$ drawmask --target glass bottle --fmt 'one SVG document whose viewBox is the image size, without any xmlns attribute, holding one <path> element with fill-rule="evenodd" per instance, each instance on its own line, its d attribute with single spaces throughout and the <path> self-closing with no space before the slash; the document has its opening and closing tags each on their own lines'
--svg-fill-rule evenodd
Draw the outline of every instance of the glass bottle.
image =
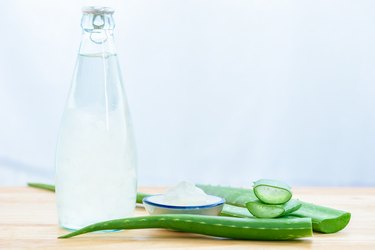
<svg viewBox="0 0 375 250">
<path fill-rule="evenodd" d="M 114 10 L 104 7 L 84 7 L 81 25 L 83 30 L 82 38 L 72 84 L 63 116 L 58 142 L 56 156 L 56 185 L 57 203 L 60 226 L 71 229 L 77 229 L 101 221 L 131 216 L 135 208 L 136 194 L 136 166 L 135 147 L 126 97 L 114 45 L 113 35 L 114 23 L 112 15 Z"/>
</svg>

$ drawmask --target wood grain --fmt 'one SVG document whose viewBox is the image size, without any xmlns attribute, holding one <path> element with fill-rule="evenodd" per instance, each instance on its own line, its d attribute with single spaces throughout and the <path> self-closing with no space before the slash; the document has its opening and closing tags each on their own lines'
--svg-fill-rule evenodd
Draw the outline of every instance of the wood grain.
<svg viewBox="0 0 375 250">
<path fill-rule="evenodd" d="M 0 188 L 0 249 L 135 249 L 256 249 L 375 249 L 375 188 L 299 188 L 294 190 L 295 197 L 306 201 L 313 202 L 352 212 L 352 220 L 347 228 L 337 234 L 322 234 L 314 233 L 314 237 L 301 240 L 282 242 L 243 241 L 222 239 L 159 229 L 133 230 L 108 233 L 94 233 L 70 239 L 58 240 L 57 237 L 67 232 L 58 227 L 54 194 L 50 192 L 26 187 L 11 187 L 9 188 Z M 142 188 L 143 192 L 159 192 L 163 189 L 151 188 Z M 136 215 L 146 214 L 140 206 L 136 211 Z"/>
</svg>

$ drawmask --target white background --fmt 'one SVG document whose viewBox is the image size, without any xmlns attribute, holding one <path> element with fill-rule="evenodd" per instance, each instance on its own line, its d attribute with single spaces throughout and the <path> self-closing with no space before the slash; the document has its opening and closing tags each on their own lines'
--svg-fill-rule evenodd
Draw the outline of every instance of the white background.
<svg viewBox="0 0 375 250">
<path fill-rule="evenodd" d="M 191 0 L 53 1 L 1 0 L 0 15 L 1 32 L 0 45 L 0 185 L 23 185 L 28 181 L 54 181 L 54 153 L 59 124 L 70 83 L 80 39 L 80 10 L 83 5 L 100 4 L 115 7 L 116 41 L 136 133 L 139 167 L 139 185 L 172 185 L 181 180 L 247 186 L 255 179 L 262 177 L 283 179 L 293 185 L 375 185 L 375 1 L 367 0 L 345 1 L 339 0 L 309 1 Z"/>
</svg>

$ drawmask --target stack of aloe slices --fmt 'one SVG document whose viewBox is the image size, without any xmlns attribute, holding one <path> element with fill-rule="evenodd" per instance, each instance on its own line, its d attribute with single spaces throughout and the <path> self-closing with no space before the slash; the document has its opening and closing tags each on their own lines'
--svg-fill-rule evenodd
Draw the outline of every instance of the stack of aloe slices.
<svg viewBox="0 0 375 250">
<path fill-rule="evenodd" d="M 258 199 L 253 200 L 246 203 L 247 208 L 251 214 L 258 218 L 271 218 L 282 217 L 287 215 L 297 210 L 302 206 L 301 202 L 295 199 L 291 200 L 292 196 L 291 188 L 286 184 L 282 182 L 274 180 L 269 180 L 263 179 L 255 182 L 253 186 L 254 194 Z"/>
<path fill-rule="evenodd" d="M 299 201 L 292 199 L 292 193 L 289 186 L 281 182 L 273 180 L 261 180 L 254 182 L 254 189 L 247 189 L 207 185 L 196 185 L 208 194 L 219 196 L 225 199 L 226 203 L 220 216 L 187 215 L 183 214 L 175 215 L 158 215 L 128 218 L 96 223 L 58 238 L 69 238 L 78 235 L 100 230 L 123 229 L 163 228 L 220 237 L 245 240 L 289 240 L 312 236 L 312 230 L 324 233 L 332 233 L 342 230 L 348 223 L 350 219 L 350 213 Z M 34 183 L 28 183 L 29 186 L 52 191 L 56 191 L 53 185 Z M 137 193 L 137 203 L 142 203 L 143 198 L 150 195 L 143 193 Z"/>
</svg>

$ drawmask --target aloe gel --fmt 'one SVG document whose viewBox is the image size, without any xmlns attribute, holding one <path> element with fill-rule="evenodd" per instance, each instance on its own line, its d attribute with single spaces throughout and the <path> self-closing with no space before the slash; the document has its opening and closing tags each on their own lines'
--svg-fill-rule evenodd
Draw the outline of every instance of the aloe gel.
<svg viewBox="0 0 375 250">
<path fill-rule="evenodd" d="M 135 148 L 127 102 L 116 53 L 114 46 L 113 35 L 114 24 L 112 15 L 113 9 L 102 7 L 85 7 L 83 11 L 81 26 L 83 30 L 81 44 L 75 69 L 71 88 L 62 119 L 56 154 L 56 188 L 59 222 L 62 227 L 72 229 L 77 229 L 100 221 L 132 216 L 135 207 L 136 197 L 136 163 Z"/>
</svg>

